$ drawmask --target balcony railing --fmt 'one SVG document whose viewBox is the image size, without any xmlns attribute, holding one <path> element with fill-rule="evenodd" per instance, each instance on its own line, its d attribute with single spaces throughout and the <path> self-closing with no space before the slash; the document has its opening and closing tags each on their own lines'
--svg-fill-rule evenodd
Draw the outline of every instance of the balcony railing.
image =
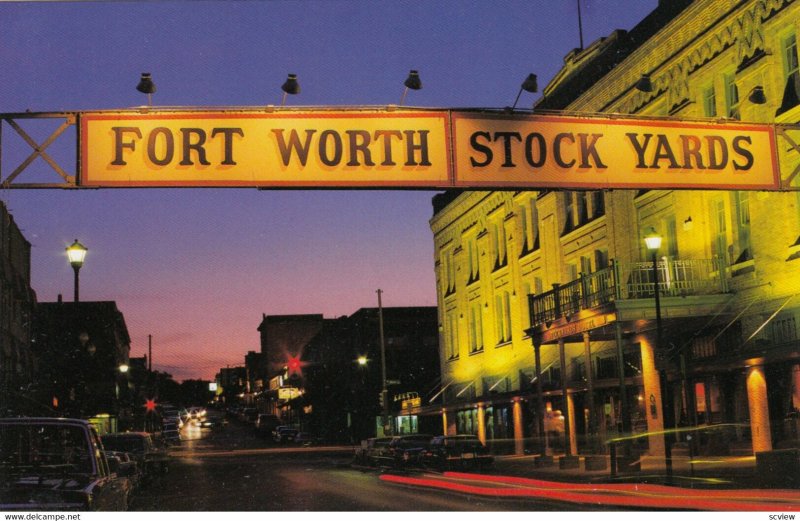
<svg viewBox="0 0 800 521">
<path fill-rule="evenodd" d="M 531 327 L 552 322 L 564 316 L 572 316 L 584 309 L 591 309 L 618 300 L 654 298 L 654 276 L 652 263 L 642 262 L 624 264 L 613 262 L 611 266 L 591 274 L 581 274 L 579 278 L 562 285 L 554 284 L 552 290 L 538 295 L 529 295 Z M 662 297 L 718 294 L 727 292 L 727 283 L 720 259 L 664 260 L 658 262 L 658 289 Z"/>
</svg>

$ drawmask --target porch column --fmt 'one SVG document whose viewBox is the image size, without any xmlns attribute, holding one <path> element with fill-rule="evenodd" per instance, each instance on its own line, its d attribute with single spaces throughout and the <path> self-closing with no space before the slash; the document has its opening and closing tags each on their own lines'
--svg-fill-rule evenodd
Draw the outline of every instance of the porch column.
<svg viewBox="0 0 800 521">
<path fill-rule="evenodd" d="M 524 451 L 523 417 L 522 412 L 521 400 L 518 396 L 513 399 L 513 414 L 514 430 L 515 452 L 516 455 L 522 455 Z"/>
<path fill-rule="evenodd" d="M 443 434 L 443 435 L 447 435 L 449 434 L 448 429 L 448 422 L 447 411 L 446 409 L 442 409 Z"/>
<path fill-rule="evenodd" d="M 576 429 L 574 400 L 572 394 L 567 394 L 567 412 L 565 415 L 565 429 L 569 429 L 569 454 L 578 454 Z"/>
<path fill-rule="evenodd" d="M 589 410 L 588 421 L 588 426 L 587 433 L 589 438 L 588 443 L 590 453 L 594 453 L 597 451 L 596 442 L 597 425 L 594 399 L 593 376 L 593 367 L 591 357 L 591 345 L 589 331 L 583 333 L 585 368 L 587 387 L 587 406 Z"/>
<path fill-rule="evenodd" d="M 567 374 L 565 352 L 565 342 L 563 338 L 558 339 L 560 362 L 561 383 L 563 403 L 562 410 L 564 417 L 565 455 L 568 456 L 572 455 L 572 440 L 573 436 L 571 430 L 570 406 L 567 388 Z"/>
<path fill-rule="evenodd" d="M 768 405 L 767 400 L 767 386 L 763 370 L 763 366 L 754 366 L 749 368 L 746 382 L 751 429 L 753 452 L 760 452 L 772 450 L 772 446 Z"/>
<path fill-rule="evenodd" d="M 663 432 L 664 428 L 663 418 L 664 414 L 662 407 L 660 375 L 656 368 L 654 348 L 651 339 L 642 337 L 640 345 L 642 365 L 642 376 L 644 391 L 644 398 L 648 433 Z M 651 434 L 648 438 L 650 456 L 665 457 L 665 443 L 664 436 Z"/>
<path fill-rule="evenodd" d="M 485 407 L 483 403 L 478 403 L 478 436 L 481 442 L 485 444 L 486 442 L 485 417 Z"/>
<path fill-rule="evenodd" d="M 627 402 L 627 388 L 625 378 L 624 345 L 622 330 L 622 325 L 620 321 L 616 319 L 615 324 L 615 330 L 617 358 L 617 368 L 619 375 L 619 391 L 620 395 L 619 402 L 618 435 L 625 433 L 630 434 L 631 430 L 630 419 L 630 415 Z"/>
<path fill-rule="evenodd" d="M 541 346 L 534 343 L 535 364 L 536 378 L 536 387 L 537 399 L 536 408 L 538 435 L 539 453 L 543 455 L 547 455 L 547 440 L 545 432 L 544 418 L 545 412 L 543 397 L 542 380 L 541 369 L 540 350 Z"/>
</svg>

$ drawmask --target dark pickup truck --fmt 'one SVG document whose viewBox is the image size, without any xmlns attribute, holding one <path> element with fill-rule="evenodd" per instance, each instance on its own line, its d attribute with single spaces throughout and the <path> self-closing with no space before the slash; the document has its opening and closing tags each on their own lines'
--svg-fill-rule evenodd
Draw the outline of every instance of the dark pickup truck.
<svg viewBox="0 0 800 521">
<path fill-rule="evenodd" d="M 114 511 L 127 509 L 129 488 L 127 478 L 119 477 L 110 468 L 100 440 L 93 426 L 84 420 L 56 418 L 1 418 L 0 423 L 0 511 L 19 510 L 37 511 L 46 510 Z"/>
</svg>

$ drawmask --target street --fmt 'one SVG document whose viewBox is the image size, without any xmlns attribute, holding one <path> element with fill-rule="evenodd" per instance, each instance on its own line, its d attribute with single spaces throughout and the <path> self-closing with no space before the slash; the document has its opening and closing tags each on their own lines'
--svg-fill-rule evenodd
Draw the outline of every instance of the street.
<svg viewBox="0 0 800 521">
<path fill-rule="evenodd" d="M 229 425 L 214 431 L 199 429 L 193 426 L 185 427 L 183 433 L 187 439 L 174 449 L 169 473 L 138 491 L 131 506 L 134 511 L 487 511 L 563 510 L 566 504 L 529 500 L 484 498 L 450 491 L 414 488 L 381 480 L 377 470 L 363 471 L 349 467 L 352 449 L 318 447 L 291 449 L 274 446 L 254 436 L 251 427 L 232 421 Z"/>
</svg>

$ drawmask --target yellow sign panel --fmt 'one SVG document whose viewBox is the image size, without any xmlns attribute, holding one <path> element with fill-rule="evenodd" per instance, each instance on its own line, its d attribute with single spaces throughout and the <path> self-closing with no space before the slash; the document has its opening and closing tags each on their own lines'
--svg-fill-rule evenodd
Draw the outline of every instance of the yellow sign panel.
<svg viewBox="0 0 800 521">
<path fill-rule="evenodd" d="M 439 110 L 291 110 L 270 112 L 255 110 L 207 112 L 84 113 L 81 117 L 80 186 L 114 187 L 183 186 L 474 188 L 667 189 L 776 189 L 780 187 L 774 128 L 768 125 L 601 117 L 570 117 Z"/>
<path fill-rule="evenodd" d="M 456 186 L 476 188 L 483 187 L 522 187 L 596 189 L 603 188 L 669 189 L 692 188 L 725 189 L 775 189 L 779 187 L 774 131 L 771 126 L 751 124 L 620 119 L 612 117 L 592 118 L 486 115 L 455 112 L 452 117 L 455 161 L 454 176 Z"/>
<path fill-rule="evenodd" d="M 101 113 L 84 115 L 81 120 L 81 186 L 193 186 L 382 187 L 401 186 L 436 187 L 450 184 L 447 138 L 447 114 L 443 112 L 415 112 L 385 113 L 316 111 L 312 112 L 259 113 L 197 112 L 132 114 L 128 113 Z"/>
</svg>

